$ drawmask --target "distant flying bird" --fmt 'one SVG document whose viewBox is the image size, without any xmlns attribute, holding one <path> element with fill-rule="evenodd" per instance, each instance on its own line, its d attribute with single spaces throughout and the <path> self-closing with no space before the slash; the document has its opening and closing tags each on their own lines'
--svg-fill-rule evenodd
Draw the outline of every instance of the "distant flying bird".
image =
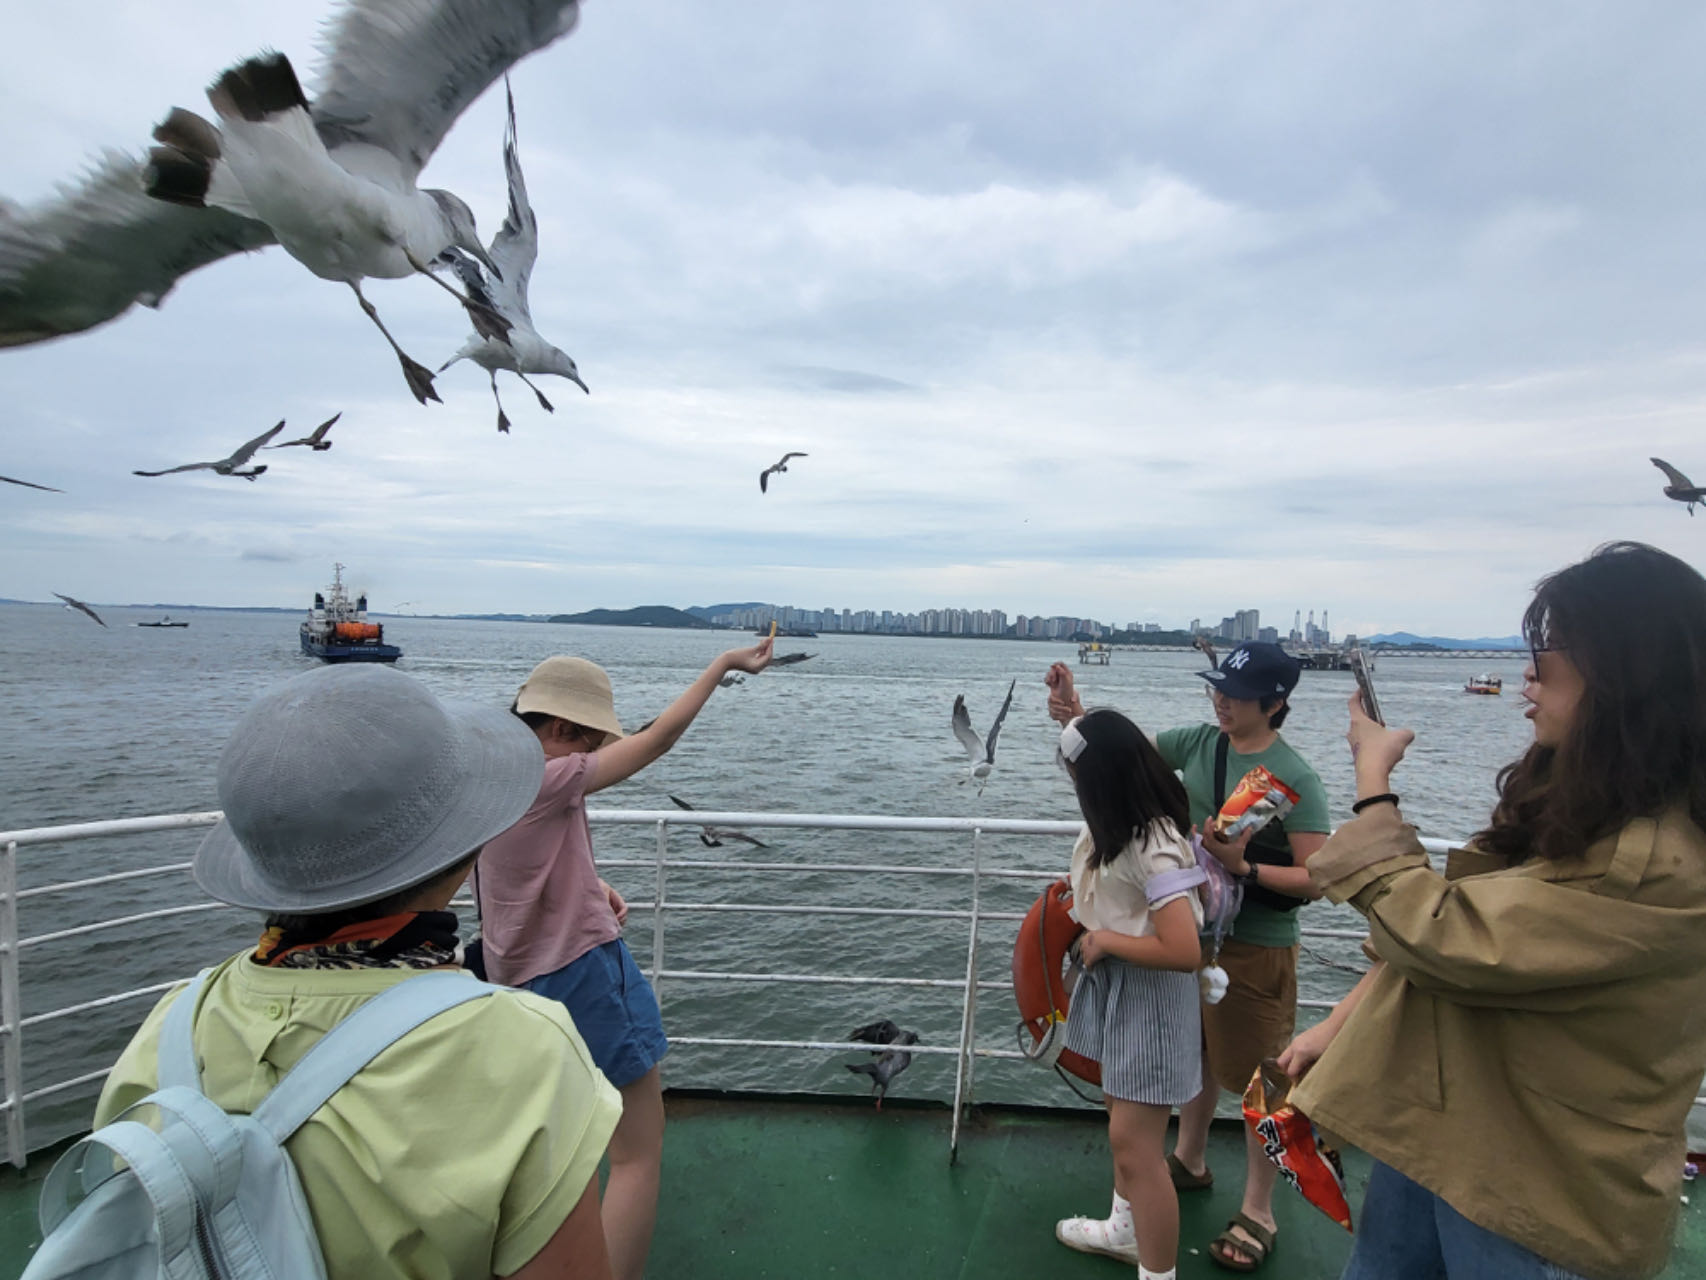
<svg viewBox="0 0 1706 1280">
<path fill-rule="evenodd" d="M 770 666 L 783 666 L 796 664 L 813 658 L 817 654 L 802 652 L 797 652 L 773 657 Z"/>
<path fill-rule="evenodd" d="M 699 837 L 701 843 L 708 847 L 721 847 L 724 838 L 745 842 L 759 848 L 769 848 L 766 843 L 743 831 L 711 825 L 702 825 Z M 669 795 L 669 799 L 680 808 L 686 810 L 693 810 L 694 806 L 674 795 Z"/>
<path fill-rule="evenodd" d="M 63 602 L 66 608 L 82 612 L 105 628 L 107 625 L 102 618 L 87 604 L 75 598 L 55 592 L 53 594 Z"/>
<path fill-rule="evenodd" d="M 860 1064 L 846 1064 L 850 1072 L 871 1075 L 877 1110 L 881 1110 L 886 1091 L 896 1076 L 910 1065 L 912 1054 L 899 1047 L 918 1043 L 918 1034 L 913 1031 L 900 1029 L 892 1020 L 884 1019 L 861 1026 L 849 1034 L 849 1040 L 895 1047 L 872 1051 L 874 1061 Z"/>
<path fill-rule="evenodd" d="M 1193 648 L 1203 653 L 1211 668 L 1218 666 L 1217 652 L 1212 642 L 1204 635 L 1198 634 L 1193 636 L 1191 644 Z"/>
<path fill-rule="evenodd" d="M 52 492 L 60 493 L 64 492 L 63 490 L 27 481 L 4 476 L 0 476 L 0 481 L 20 486 Z"/>
<path fill-rule="evenodd" d="M 200 469 L 210 469 L 221 475 L 236 476 L 252 481 L 268 469 L 266 465 L 258 465 L 246 470 L 241 470 L 244 464 L 249 462 L 255 452 L 280 432 L 286 424 L 282 419 L 275 427 L 247 442 L 226 458 L 217 461 L 188 464 L 159 471 L 133 471 L 134 475 L 152 477 Z"/>
<path fill-rule="evenodd" d="M 1692 516 L 1695 503 L 1706 503 L 1706 487 L 1697 486 L 1684 474 L 1666 462 L 1653 456 L 1650 461 L 1664 473 L 1670 482 L 1662 489 L 1666 497 L 1686 503 L 1688 514 Z"/>
<path fill-rule="evenodd" d="M 274 449 L 299 446 L 305 446 L 314 451 L 325 451 L 330 449 L 334 443 L 324 438 L 329 430 L 341 417 L 341 412 L 321 423 L 309 436 L 295 440 L 264 447 Z"/>
<path fill-rule="evenodd" d="M 542 339 L 533 326 L 528 301 L 528 284 L 538 251 L 538 221 L 530 204 L 519 159 L 513 97 L 506 77 L 505 85 L 508 114 L 503 153 L 509 195 L 508 212 L 488 251 L 488 259 L 500 274 L 487 277 L 474 259 L 451 250 L 449 257 L 455 269 L 471 292 L 478 291 L 510 326 L 507 337 L 496 339 L 477 332 L 437 371 L 441 373 L 464 358 L 487 370 L 498 411 L 497 430 L 507 434 L 511 425 L 500 401 L 495 374 L 500 369 L 513 372 L 533 391 L 542 409 L 554 413 L 554 406 L 527 377 L 527 373 L 562 375 L 589 392 L 572 357 Z"/>
<path fill-rule="evenodd" d="M 963 695 L 957 695 L 954 703 L 951 722 L 953 732 L 966 750 L 971 765 L 969 777 L 978 781 L 980 794 L 992 769 L 997 739 L 1006 715 L 1010 707 L 1016 682 L 1016 678 L 1010 685 L 1006 698 L 985 740 L 981 740 L 972 728 Z"/>
<path fill-rule="evenodd" d="M 804 452 L 791 452 L 784 453 L 782 458 L 775 464 L 760 473 L 760 482 L 761 492 L 767 492 L 768 479 L 771 474 L 787 472 L 789 459 L 810 456 Z"/>
<path fill-rule="evenodd" d="M 278 243 L 318 276 L 348 284 L 397 354 L 416 398 L 432 397 L 432 374 L 402 353 L 359 290 L 364 278 L 422 274 L 451 244 L 479 259 L 486 257 L 467 204 L 448 192 L 416 188 L 419 174 L 459 115 L 512 64 L 570 33 L 578 17 L 578 0 L 345 0 L 330 22 L 315 100 L 310 106 L 287 60 L 278 54 L 252 59 L 222 74 L 209 94 L 223 128 L 177 108 L 161 123 L 148 166 L 110 152 L 78 186 L 26 209 L 0 202 L 0 346 L 40 341 L 99 325 L 139 302 L 156 307 L 182 275 L 229 255 Z M 476 327 L 501 336 L 506 326 L 481 300 L 458 297 L 470 308 Z"/>
<path fill-rule="evenodd" d="M 745 683 L 745 676 L 737 673 L 732 673 L 725 676 L 718 681 L 719 687 L 725 688 Z"/>
</svg>

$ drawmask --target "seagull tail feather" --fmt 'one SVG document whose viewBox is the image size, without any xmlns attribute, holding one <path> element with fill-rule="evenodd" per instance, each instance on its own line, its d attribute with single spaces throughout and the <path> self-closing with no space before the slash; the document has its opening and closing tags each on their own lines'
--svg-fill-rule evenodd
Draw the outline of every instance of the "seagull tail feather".
<svg viewBox="0 0 1706 1280">
<path fill-rule="evenodd" d="M 148 163 L 143 172 L 143 184 L 147 195 L 166 202 L 196 208 L 205 207 L 215 165 L 207 158 L 169 145 L 150 148 Z"/>
<path fill-rule="evenodd" d="M 210 101 L 220 116 L 258 122 L 293 109 L 308 110 L 308 103 L 289 60 L 284 54 L 275 52 L 250 59 L 225 71 L 207 92 Z"/>
</svg>

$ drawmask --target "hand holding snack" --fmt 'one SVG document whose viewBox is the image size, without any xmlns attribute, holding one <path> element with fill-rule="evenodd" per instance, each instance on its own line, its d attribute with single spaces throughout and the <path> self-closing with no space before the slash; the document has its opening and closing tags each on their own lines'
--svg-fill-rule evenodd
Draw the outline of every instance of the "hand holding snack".
<svg viewBox="0 0 1706 1280">
<path fill-rule="evenodd" d="M 1347 1230 L 1352 1231 L 1352 1218 L 1344 1193 L 1343 1169 L 1336 1151 L 1319 1138 L 1311 1121 L 1288 1103 L 1291 1081 L 1274 1059 L 1263 1060 L 1244 1093 L 1243 1112 L 1247 1124 L 1264 1145 L 1265 1153 L 1284 1179 L 1300 1191 L 1308 1201 Z"/>
<path fill-rule="evenodd" d="M 1245 832 L 1255 832 L 1275 818 L 1283 817 L 1298 802 L 1299 794 L 1264 766 L 1256 766 L 1246 773 L 1222 806 L 1212 824 L 1215 833 L 1223 840 L 1233 840 Z"/>
</svg>

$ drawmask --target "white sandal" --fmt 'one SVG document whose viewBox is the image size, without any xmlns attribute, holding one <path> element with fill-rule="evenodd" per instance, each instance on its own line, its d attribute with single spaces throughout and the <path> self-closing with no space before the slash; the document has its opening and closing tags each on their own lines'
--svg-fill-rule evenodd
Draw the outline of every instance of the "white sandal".
<svg viewBox="0 0 1706 1280">
<path fill-rule="evenodd" d="M 1061 1243 L 1081 1252 L 1103 1254 L 1137 1266 L 1139 1261 L 1138 1249 L 1134 1234 L 1125 1235 L 1117 1233 L 1109 1219 L 1091 1219 L 1084 1216 L 1060 1220 L 1056 1226 L 1056 1237 Z"/>
</svg>

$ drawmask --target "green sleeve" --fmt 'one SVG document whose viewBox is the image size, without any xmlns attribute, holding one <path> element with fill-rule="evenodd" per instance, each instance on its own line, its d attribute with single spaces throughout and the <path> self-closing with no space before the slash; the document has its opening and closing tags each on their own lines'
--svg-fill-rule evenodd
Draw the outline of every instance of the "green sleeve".
<svg viewBox="0 0 1706 1280">
<path fill-rule="evenodd" d="M 1162 731 L 1155 740 L 1159 752 L 1167 766 L 1176 771 L 1184 769 L 1206 735 L 1215 735 L 1218 731 L 1214 725 L 1192 725 Z"/>
</svg>

